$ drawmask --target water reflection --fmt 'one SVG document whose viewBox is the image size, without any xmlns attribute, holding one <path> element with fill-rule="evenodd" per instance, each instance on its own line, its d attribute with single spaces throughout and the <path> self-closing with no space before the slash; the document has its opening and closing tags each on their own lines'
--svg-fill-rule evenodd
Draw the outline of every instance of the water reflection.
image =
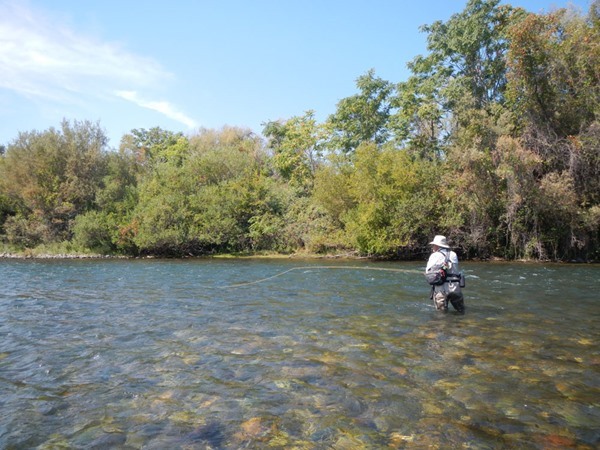
<svg viewBox="0 0 600 450">
<path fill-rule="evenodd" d="M 319 263 L 303 261 L 0 261 L 0 320 L 0 448 L 335 448 L 529 448 L 594 447 L 600 440 L 598 327 L 598 266 L 583 266 L 465 263 L 467 315 L 436 312 L 427 300 L 428 288 L 419 272 L 424 264 L 394 263 L 334 262 L 346 269 L 324 270 Z M 304 267 L 274 278 L 268 278 L 296 267 Z M 238 283 L 249 283 L 238 288 L 223 288 Z M 363 270 L 368 267 L 401 271 Z"/>
</svg>

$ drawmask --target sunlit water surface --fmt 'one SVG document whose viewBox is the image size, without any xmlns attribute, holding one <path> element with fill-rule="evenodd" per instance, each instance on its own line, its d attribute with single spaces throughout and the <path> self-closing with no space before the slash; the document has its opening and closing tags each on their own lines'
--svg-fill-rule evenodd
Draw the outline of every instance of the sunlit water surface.
<svg viewBox="0 0 600 450">
<path fill-rule="evenodd" d="M 467 263 L 466 315 L 434 311 L 420 264 L 290 260 L 46 260 L 40 261 L 0 260 L 0 449 L 40 448 L 221 449 L 255 448 L 342 449 L 377 448 L 581 448 L 597 448 L 600 442 L 600 265 Z"/>
</svg>

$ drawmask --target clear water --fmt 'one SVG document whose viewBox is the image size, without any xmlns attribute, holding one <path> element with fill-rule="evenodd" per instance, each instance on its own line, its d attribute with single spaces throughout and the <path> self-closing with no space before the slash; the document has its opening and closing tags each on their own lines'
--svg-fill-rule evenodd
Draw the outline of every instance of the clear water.
<svg viewBox="0 0 600 450">
<path fill-rule="evenodd" d="M 351 449 L 366 448 L 582 448 L 597 448 L 600 444 L 600 265 L 463 263 L 467 278 L 465 315 L 437 312 L 433 308 L 420 263 L 384 263 L 282 260 L 46 260 L 42 261 L 0 260 L 0 448 L 238 449 L 243 448 Z"/>
</svg>

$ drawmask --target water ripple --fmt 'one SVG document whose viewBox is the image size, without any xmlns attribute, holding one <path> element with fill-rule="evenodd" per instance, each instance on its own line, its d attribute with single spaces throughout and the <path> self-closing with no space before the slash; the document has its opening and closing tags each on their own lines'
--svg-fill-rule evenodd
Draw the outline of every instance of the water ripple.
<svg viewBox="0 0 600 450">
<path fill-rule="evenodd" d="M 186 261 L 0 261 L 0 408 L 0 448 L 320 448 L 459 447 L 466 441 L 479 448 L 546 448 L 553 445 L 592 447 L 598 442 L 600 358 L 598 351 L 598 266 L 465 263 L 467 315 L 436 313 L 428 299 L 429 290 L 420 274 L 422 263 L 382 263 L 373 267 L 400 271 L 370 271 L 366 262 L 337 262 L 344 270 L 319 270 L 320 264 L 303 261 L 194 260 Z M 226 290 L 224 285 L 264 281 Z"/>
</svg>

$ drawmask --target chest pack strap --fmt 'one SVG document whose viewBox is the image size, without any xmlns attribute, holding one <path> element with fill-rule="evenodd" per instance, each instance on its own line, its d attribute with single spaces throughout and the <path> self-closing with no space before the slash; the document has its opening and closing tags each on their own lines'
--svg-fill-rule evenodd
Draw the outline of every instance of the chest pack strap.
<svg viewBox="0 0 600 450">
<path fill-rule="evenodd" d="M 449 273 L 446 269 L 446 277 L 444 283 L 453 282 L 460 282 L 461 278 L 461 277 L 460 273 L 456 274 L 457 273 Z M 443 254 L 445 258 L 445 263 L 444 261 L 446 268 L 448 265 L 449 260 L 450 256 L 449 253 L 448 253 L 439 252 Z"/>
</svg>

